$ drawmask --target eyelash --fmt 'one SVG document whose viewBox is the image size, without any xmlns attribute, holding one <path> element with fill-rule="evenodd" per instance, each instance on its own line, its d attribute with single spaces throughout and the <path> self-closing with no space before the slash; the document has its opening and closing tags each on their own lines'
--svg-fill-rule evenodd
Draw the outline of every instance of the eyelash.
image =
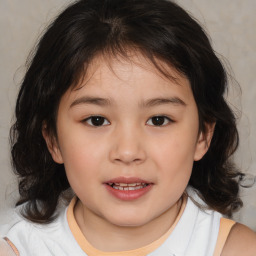
<svg viewBox="0 0 256 256">
<path fill-rule="evenodd" d="M 105 118 L 101 116 L 91 116 L 89 117 L 84 120 L 83 119 L 83 124 L 84 122 L 91 126 L 96 127 L 105 126 L 110 124 L 110 122 Z M 97 119 L 96 118 L 100 119 L 100 121 L 103 121 L 103 124 L 97 125 L 93 124 L 92 122 L 93 118 Z M 104 125 L 105 121 L 109 122 L 106 124 L 105 123 Z"/>
<path fill-rule="evenodd" d="M 151 126 L 161 127 L 162 126 L 167 126 L 169 124 L 174 122 L 173 120 L 166 116 L 162 115 L 157 115 L 148 119 L 146 123 L 147 124 Z M 102 116 L 90 116 L 82 121 L 83 123 L 87 123 L 90 126 L 95 127 L 99 127 L 109 125 L 110 123 L 107 119 Z M 155 124 L 152 122 L 155 117 L 155 121 L 163 121 L 163 124 Z M 93 118 L 94 118 L 99 120 L 94 120 L 95 122 L 99 121 L 99 125 L 95 124 L 95 123 L 93 124 Z M 149 124 L 149 122 L 151 119 L 151 124 Z M 106 121 L 107 123 L 108 124 L 104 124 Z M 103 121 L 103 123 L 101 122 Z"/>
<path fill-rule="evenodd" d="M 149 125 L 159 127 L 163 126 L 167 126 L 169 124 L 174 122 L 173 120 L 166 116 L 162 115 L 158 115 L 154 116 L 148 119 L 149 120 L 145 123 L 149 124 L 148 123 L 150 119 L 152 124 Z M 164 121 L 164 123 L 159 125 L 155 124 L 152 123 L 154 122 L 152 122 L 154 118 L 157 119 L 157 118 L 161 120 L 162 121 Z"/>
</svg>

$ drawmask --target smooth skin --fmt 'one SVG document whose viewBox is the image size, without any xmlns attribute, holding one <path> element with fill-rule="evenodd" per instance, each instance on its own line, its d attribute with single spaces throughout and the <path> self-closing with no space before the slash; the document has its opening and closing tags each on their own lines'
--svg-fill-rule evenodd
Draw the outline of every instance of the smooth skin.
<svg viewBox="0 0 256 256">
<path fill-rule="evenodd" d="M 254 232 L 246 226 L 239 223 L 236 223 L 231 230 L 228 238 L 221 254 L 221 256 L 242 256 L 240 255 L 247 256 L 255 256 L 256 254 L 256 233 Z"/>
<path fill-rule="evenodd" d="M 214 124 L 208 126 L 205 134 L 199 131 L 198 111 L 188 79 L 170 67 L 166 67 L 170 73 L 175 79 L 171 80 L 162 76 L 149 61 L 139 54 L 134 54 L 130 61 L 111 59 L 105 60 L 100 57 L 94 59 L 80 84 L 74 89 L 68 90 L 63 96 L 60 102 L 57 120 L 57 138 L 54 140 L 47 135 L 46 128 L 43 132 L 49 149 L 55 162 L 64 164 L 69 182 L 79 199 L 74 211 L 77 222 L 88 241 L 96 248 L 103 251 L 122 251 L 135 249 L 147 245 L 162 236 L 172 225 L 179 211 L 181 203 L 180 199 L 187 186 L 192 170 L 193 162 L 200 160 L 207 151 L 214 129 Z M 152 185 L 150 190 L 142 196 L 134 200 L 125 201 L 114 197 L 106 188 L 106 182 L 119 177 L 141 179 Z"/>
</svg>

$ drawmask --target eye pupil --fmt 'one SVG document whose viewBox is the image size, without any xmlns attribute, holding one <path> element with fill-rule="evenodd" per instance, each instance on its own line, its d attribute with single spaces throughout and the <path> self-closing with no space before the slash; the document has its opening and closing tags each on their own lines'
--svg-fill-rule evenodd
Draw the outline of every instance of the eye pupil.
<svg viewBox="0 0 256 256">
<path fill-rule="evenodd" d="M 155 116 L 157 117 L 153 117 L 152 120 L 153 125 L 158 126 L 159 126 L 163 125 L 165 121 L 165 117 L 161 116 Z"/>
<path fill-rule="evenodd" d="M 103 117 L 99 116 L 93 116 L 95 117 L 91 117 L 91 123 L 95 126 L 100 126 L 104 124 L 104 120 L 105 120 Z"/>
</svg>

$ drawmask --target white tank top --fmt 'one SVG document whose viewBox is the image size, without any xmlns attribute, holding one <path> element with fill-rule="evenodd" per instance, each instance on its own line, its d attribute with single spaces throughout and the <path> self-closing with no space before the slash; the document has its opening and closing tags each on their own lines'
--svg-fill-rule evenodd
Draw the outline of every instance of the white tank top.
<svg viewBox="0 0 256 256">
<path fill-rule="evenodd" d="M 81 237 L 76 236 L 76 232 L 70 224 L 70 218 L 75 221 L 73 217 L 67 216 L 67 212 L 73 212 L 72 202 L 69 208 L 65 209 L 53 223 L 40 225 L 29 222 L 25 220 L 20 220 L 11 227 L 6 236 L 15 246 L 19 252 L 19 256 L 66 256 L 70 255 L 79 256 L 87 256 L 81 245 L 83 241 Z M 213 256 L 215 249 L 219 231 L 221 214 L 217 212 L 208 210 L 203 211 L 197 207 L 189 197 L 183 212 L 175 227 L 167 238 L 161 244 L 158 248 L 145 255 L 152 256 Z M 101 252 L 93 254 L 102 256 L 123 255 L 141 256 L 146 254 L 140 253 L 144 250 L 138 250 L 116 253 L 107 253 Z"/>
</svg>

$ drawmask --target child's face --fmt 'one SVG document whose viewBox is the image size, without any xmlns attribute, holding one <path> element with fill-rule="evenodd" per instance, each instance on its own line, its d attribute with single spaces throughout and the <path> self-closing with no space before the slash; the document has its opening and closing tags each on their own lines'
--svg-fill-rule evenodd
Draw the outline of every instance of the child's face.
<svg viewBox="0 0 256 256">
<path fill-rule="evenodd" d="M 58 145 L 54 145 L 50 150 L 55 161 L 59 163 L 64 163 L 69 183 L 82 203 L 88 219 L 92 216 L 97 216 L 102 220 L 118 226 L 140 226 L 156 221 L 158 226 L 164 215 L 173 215 L 176 204 L 187 186 L 191 173 L 194 160 L 199 160 L 207 150 L 206 142 L 203 135 L 199 131 L 198 110 L 188 80 L 173 70 L 169 68 L 171 75 L 177 79 L 176 83 L 165 78 L 143 57 L 134 57 L 134 61 L 141 64 L 138 65 L 123 61 L 112 60 L 110 65 L 99 58 L 94 61 L 84 79 L 83 86 L 65 93 L 60 102 L 57 120 L 57 127 Z"/>
</svg>

